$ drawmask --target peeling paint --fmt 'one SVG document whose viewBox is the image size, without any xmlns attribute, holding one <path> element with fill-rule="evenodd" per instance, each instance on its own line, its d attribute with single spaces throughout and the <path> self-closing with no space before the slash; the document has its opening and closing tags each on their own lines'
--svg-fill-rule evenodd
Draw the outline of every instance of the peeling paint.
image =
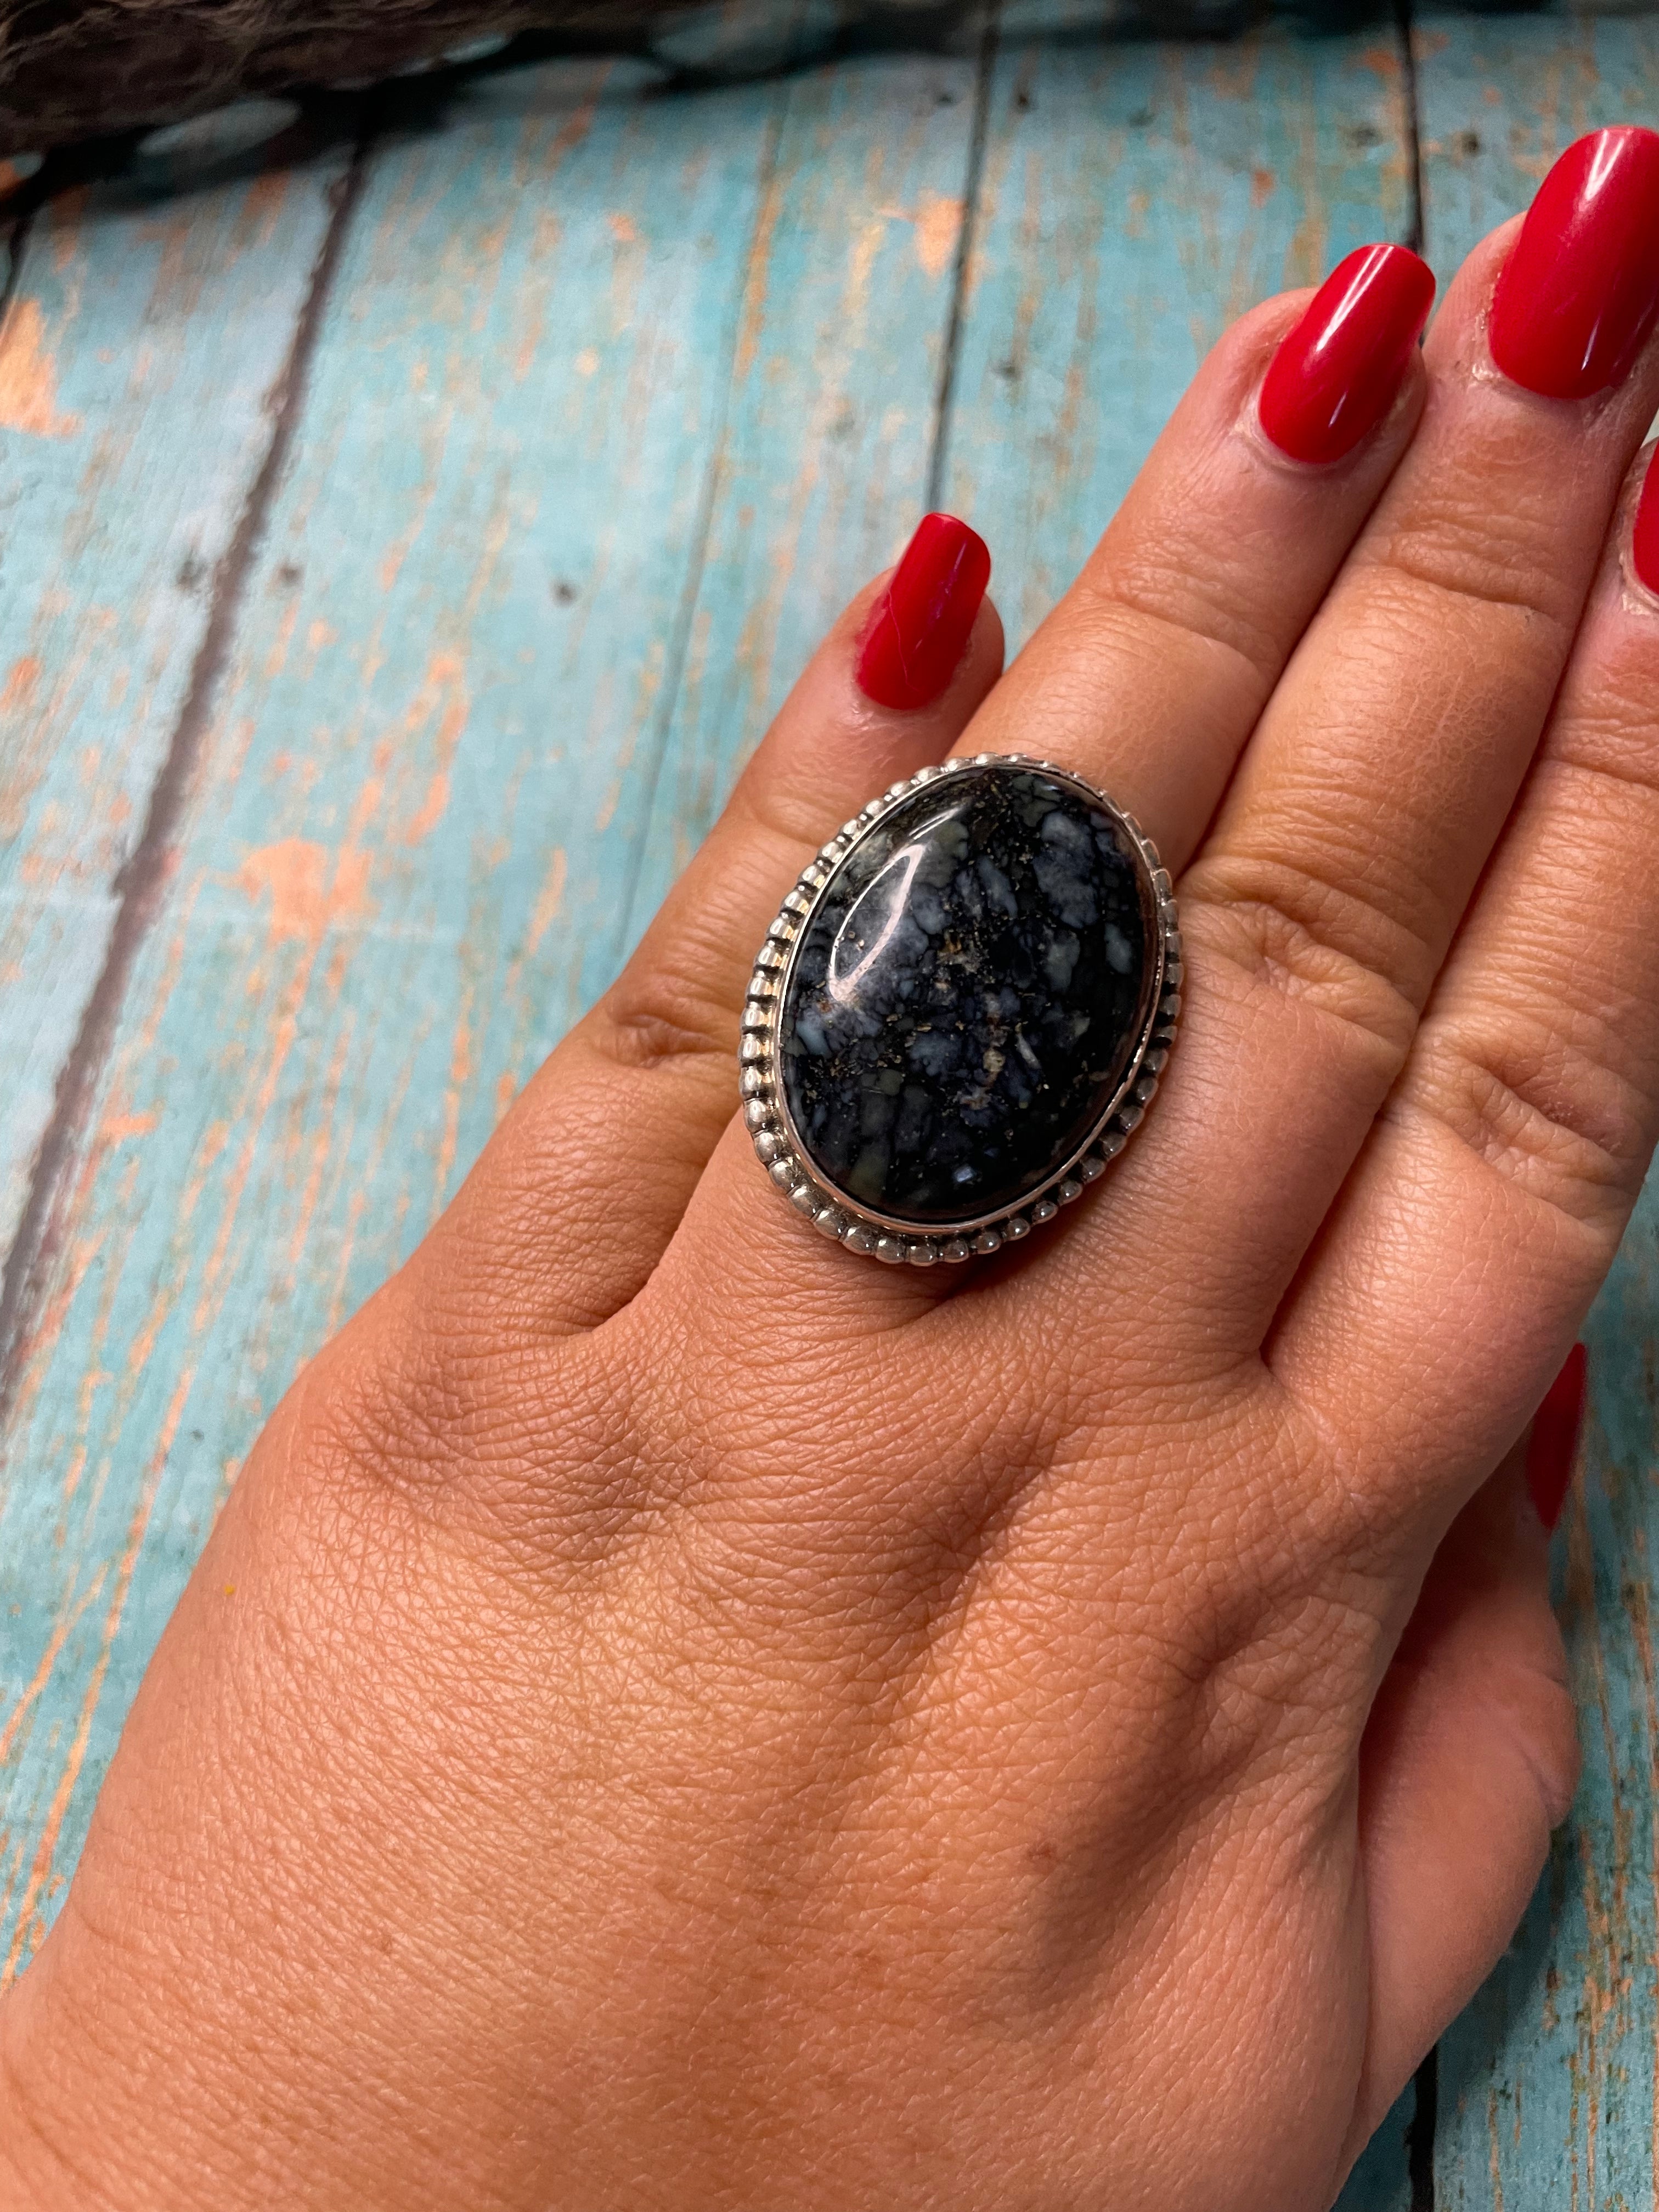
<svg viewBox="0 0 1659 2212">
<path fill-rule="evenodd" d="M 361 848 L 347 845 L 333 857 L 319 842 L 292 836 L 251 851 L 243 861 L 237 881 L 250 900 L 269 899 L 269 940 L 274 945 L 289 939 L 316 940 L 333 921 L 365 914 L 371 854 Z"/>
<path fill-rule="evenodd" d="M 925 191 L 921 195 L 915 221 L 915 249 L 918 264 L 930 278 L 939 278 L 952 264 L 960 237 L 964 206 L 960 197 Z"/>
<path fill-rule="evenodd" d="M 56 364 L 45 342 L 44 319 L 39 301 L 30 295 L 15 301 L 0 328 L 0 427 L 37 437 L 64 438 L 76 434 L 82 428 L 79 416 L 58 411 L 56 402 Z"/>
</svg>

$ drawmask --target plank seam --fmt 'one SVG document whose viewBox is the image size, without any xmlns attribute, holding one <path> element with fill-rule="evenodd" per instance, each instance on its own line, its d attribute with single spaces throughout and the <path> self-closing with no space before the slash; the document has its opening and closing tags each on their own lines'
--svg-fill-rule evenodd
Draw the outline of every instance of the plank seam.
<svg viewBox="0 0 1659 2212">
<path fill-rule="evenodd" d="M 1414 2076 L 1414 2110 L 1405 2135 L 1411 2212 L 1436 2212 L 1435 2141 L 1437 2124 L 1438 2058 L 1437 2045 L 1431 2047 Z"/>
<path fill-rule="evenodd" d="M 787 93 L 770 117 L 757 173 L 756 223 L 739 280 L 734 286 L 716 421 L 698 500 L 685 578 L 665 657 L 665 675 L 652 739 L 651 755 L 644 774 L 639 833 L 628 856 L 622 896 L 618 902 L 618 928 L 609 965 L 615 975 L 635 933 L 635 911 L 640 891 L 650 825 L 653 821 L 705 571 L 720 478 L 724 469 L 744 309 L 753 273 L 753 258 L 769 198 L 775 185 Z"/>
<path fill-rule="evenodd" d="M 929 512 L 939 509 L 943 495 L 968 287 L 976 232 L 988 144 L 992 86 L 999 45 L 1001 0 L 988 0 L 979 44 L 972 119 L 964 182 L 963 216 L 957 241 L 951 294 L 934 415 L 933 435 L 926 481 L 926 505 Z"/>
<path fill-rule="evenodd" d="M 233 536 L 216 567 L 208 613 L 183 702 L 150 794 L 142 834 L 112 881 L 118 908 L 100 972 L 55 1085 L 52 1109 L 34 1153 L 25 1202 L 0 1274 L 0 1427 L 8 1419 L 29 1352 L 33 1326 L 64 1230 L 60 1214 L 99 1084 L 112 1052 L 134 965 L 160 915 L 175 860 L 185 809 L 204 754 L 213 708 L 234 638 L 241 603 L 302 412 L 309 368 L 353 218 L 362 194 L 374 131 L 360 134 L 346 170 L 332 190 L 333 202 L 285 359 L 265 400 L 271 427 L 266 450 L 244 500 Z"/>
<path fill-rule="evenodd" d="M 1408 173 L 1408 228 L 1404 243 L 1414 252 L 1422 253 L 1425 233 L 1423 169 L 1419 89 L 1413 29 L 1413 0 L 1395 0 L 1395 28 L 1401 57 L 1401 78 Z"/>
</svg>

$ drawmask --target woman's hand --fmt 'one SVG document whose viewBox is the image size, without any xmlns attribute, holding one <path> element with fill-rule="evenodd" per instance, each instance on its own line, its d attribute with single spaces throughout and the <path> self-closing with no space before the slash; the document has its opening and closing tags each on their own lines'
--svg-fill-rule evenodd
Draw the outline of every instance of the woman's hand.
<svg viewBox="0 0 1659 2212">
<path fill-rule="evenodd" d="M 1659 399 L 1659 137 L 1625 131 L 1564 156 L 1523 235 L 1500 231 L 1464 267 L 1419 356 L 1423 278 L 1389 253 L 1321 294 L 1267 303 L 1216 349 L 1079 582 L 1008 674 L 958 533 L 852 607 L 806 672 L 709 841 L 621 980 L 535 1079 L 424 1247 L 295 1385 L 245 1472 L 142 1690 L 64 1913 L 3 2013 L 4 2201 L 28 2208 L 569 2208 L 1315 2212 L 1516 1923 L 1574 1786 L 1574 1735 L 1539 1527 L 1510 1452 L 1613 1255 L 1659 1118 L 1659 609 L 1630 550 L 1631 463 Z M 963 1269 L 878 1268 L 781 1207 L 733 1117 L 738 1016 L 756 944 L 812 849 L 874 793 L 950 750 L 1020 750 L 1073 767 L 1139 817 L 1182 880 L 1184 1030 L 1147 1126 L 1090 1197 L 1018 1250 Z"/>
</svg>

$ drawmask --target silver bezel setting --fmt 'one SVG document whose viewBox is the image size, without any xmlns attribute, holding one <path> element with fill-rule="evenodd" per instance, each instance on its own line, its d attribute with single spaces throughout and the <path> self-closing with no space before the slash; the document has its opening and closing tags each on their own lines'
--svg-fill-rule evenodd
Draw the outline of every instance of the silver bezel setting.
<svg viewBox="0 0 1659 2212">
<path fill-rule="evenodd" d="M 757 957 L 744 1007 L 739 1057 L 743 1112 L 757 1155 L 781 1195 L 823 1234 L 855 1251 L 892 1264 L 960 1263 L 1022 1239 L 1097 1182 L 1139 1126 L 1157 1090 L 1176 1032 L 1181 1006 L 1182 951 L 1174 890 L 1152 843 L 1132 817 L 1085 779 L 1055 763 L 1024 756 L 987 753 L 925 769 L 875 799 L 824 844 L 787 895 Z M 1157 920 L 1153 951 L 1158 963 L 1146 1017 L 1118 1087 L 1083 1142 L 1038 1188 L 1006 1209 L 927 1229 L 870 1211 L 828 1183 L 810 1166 L 784 1100 L 778 1030 L 796 946 L 833 872 L 861 839 L 917 790 L 988 765 L 1037 770 L 1073 787 L 1120 825 L 1143 872 Z"/>
</svg>

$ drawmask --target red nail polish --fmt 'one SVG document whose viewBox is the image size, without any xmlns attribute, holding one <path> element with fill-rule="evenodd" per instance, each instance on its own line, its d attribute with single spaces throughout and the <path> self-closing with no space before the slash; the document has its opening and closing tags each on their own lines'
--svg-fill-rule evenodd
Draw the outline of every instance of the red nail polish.
<svg viewBox="0 0 1659 2212">
<path fill-rule="evenodd" d="M 1638 580 L 1650 591 L 1659 595 L 1659 447 L 1656 447 L 1647 466 L 1634 517 L 1632 541 L 1632 562 Z"/>
<path fill-rule="evenodd" d="M 943 693 L 962 659 L 989 579 L 992 560 L 983 539 L 960 520 L 945 514 L 931 514 L 923 518 L 870 618 L 860 641 L 855 673 L 860 687 L 878 705 L 912 710 L 927 705 Z"/>
<path fill-rule="evenodd" d="M 1542 396 L 1577 399 L 1619 382 L 1632 365 L 1659 313 L 1659 132 L 1622 125 L 1581 137 L 1560 155 L 1541 184 L 1497 283 L 1491 309 L 1487 342 L 1495 363 L 1509 379 Z"/>
<path fill-rule="evenodd" d="M 1585 1346 L 1576 1344 L 1534 1416 L 1527 1450 L 1526 1477 L 1531 1499 L 1546 1531 L 1553 1531 L 1559 1519 L 1571 1479 L 1581 1428 L 1586 1389 L 1587 1355 Z"/>
<path fill-rule="evenodd" d="M 1378 244 L 1358 248 L 1340 261 L 1275 353 L 1261 387 L 1258 405 L 1261 425 L 1272 441 L 1291 458 L 1308 463 L 1329 463 L 1348 453 L 1383 419 L 1392 406 L 1433 299 L 1436 281 L 1426 264 L 1404 246 Z"/>
</svg>

